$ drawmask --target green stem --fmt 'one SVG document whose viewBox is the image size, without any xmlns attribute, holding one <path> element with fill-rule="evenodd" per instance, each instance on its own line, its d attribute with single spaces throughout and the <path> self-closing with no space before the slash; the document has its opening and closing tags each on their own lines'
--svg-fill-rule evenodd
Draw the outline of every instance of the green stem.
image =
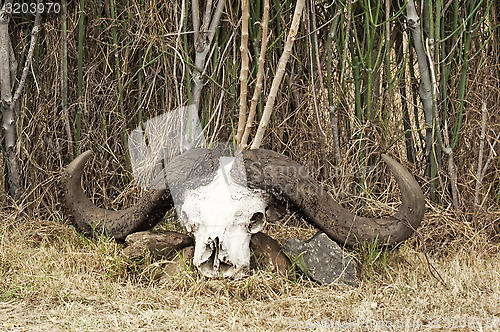
<svg viewBox="0 0 500 332">
<path fill-rule="evenodd" d="M 470 50 L 471 40 L 471 32 L 473 21 L 473 19 L 469 19 L 466 30 L 464 33 L 464 37 L 465 41 L 463 51 L 461 57 L 462 64 L 461 69 L 461 73 L 459 87 L 458 98 L 459 104 L 457 116 L 454 126 L 453 130 L 452 149 L 457 145 L 458 140 L 462 122 L 464 106 L 464 102 L 466 86 L 467 78 L 467 72 L 469 60 L 468 54 Z M 470 9 L 474 8 L 475 1 L 470 1 Z"/>
<path fill-rule="evenodd" d="M 115 60 L 115 69 L 117 85 L 118 93 L 118 98 L 119 112 L 122 124 L 121 130 L 122 142 L 124 146 L 127 169 L 131 170 L 131 166 L 130 157 L 128 151 L 127 135 L 126 124 L 126 116 L 124 107 L 123 94 L 122 74 L 120 64 L 118 53 L 118 30 L 117 25 L 115 0 L 110 0 L 110 10 L 111 18 L 113 22 L 112 34 L 113 42 L 113 52 Z"/>
<path fill-rule="evenodd" d="M 75 132 L 76 152 L 77 157 L 80 153 L 81 128 L 82 114 L 82 101 L 83 79 L 83 57 L 84 35 L 85 35 L 84 30 L 85 10 L 84 12 L 85 4 L 85 0 L 80 0 L 79 5 L 79 21 L 78 44 L 78 54 L 77 85 L 77 96 L 78 104 L 77 108 Z"/>
</svg>

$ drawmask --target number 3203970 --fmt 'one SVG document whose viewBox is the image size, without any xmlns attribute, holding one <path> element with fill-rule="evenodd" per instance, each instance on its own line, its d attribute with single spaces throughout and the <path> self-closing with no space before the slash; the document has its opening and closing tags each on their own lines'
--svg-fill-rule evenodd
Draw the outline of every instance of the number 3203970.
<svg viewBox="0 0 500 332">
<path fill-rule="evenodd" d="M 18 3 L 20 2 L 10 2 L 5 5 L 5 9 L 6 13 L 11 14 L 27 14 L 48 13 L 53 13 L 57 14 L 61 12 L 61 7 L 60 3 L 54 2 L 43 2 L 36 3 L 38 2 L 25 3 L 27 2 Z"/>
</svg>

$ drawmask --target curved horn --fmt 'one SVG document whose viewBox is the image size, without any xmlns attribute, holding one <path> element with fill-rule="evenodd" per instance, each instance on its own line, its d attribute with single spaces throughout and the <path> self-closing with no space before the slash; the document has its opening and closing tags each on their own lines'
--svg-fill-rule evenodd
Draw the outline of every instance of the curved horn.
<svg viewBox="0 0 500 332">
<path fill-rule="evenodd" d="M 138 231 L 147 230 L 155 226 L 163 217 L 166 212 L 171 209 L 174 203 L 171 195 L 171 191 L 179 194 L 179 200 L 181 197 L 182 190 L 195 186 L 206 184 L 215 173 L 219 165 L 220 152 L 203 149 L 193 149 L 175 158 L 169 162 L 166 168 L 166 176 L 169 180 L 169 189 L 147 191 L 143 194 L 135 205 L 124 210 L 114 211 L 97 207 L 86 196 L 81 186 L 81 179 L 84 166 L 91 155 L 91 150 L 83 153 L 70 163 L 67 167 L 63 169 L 61 181 L 64 206 L 80 231 L 88 235 L 94 236 L 104 232 L 117 240 L 124 240 L 127 235 Z"/>
<path fill-rule="evenodd" d="M 386 155 L 382 156 L 397 180 L 402 196 L 402 203 L 398 211 L 393 217 L 383 218 L 370 218 L 358 216 L 348 211 L 335 201 L 328 192 L 308 174 L 304 167 L 287 157 L 272 151 L 260 149 L 243 151 L 244 160 L 247 173 L 248 186 L 264 189 L 279 200 L 290 202 L 310 223 L 314 224 L 334 240 L 348 246 L 353 246 L 358 242 L 368 242 L 378 239 L 379 243 L 390 245 L 396 244 L 410 237 L 423 219 L 425 208 L 425 199 L 421 189 L 413 176 L 400 164 Z"/>
<path fill-rule="evenodd" d="M 81 179 L 84 166 L 93 152 L 87 150 L 71 162 L 67 167 L 63 169 L 61 181 L 62 187 L 63 201 L 68 214 L 72 217 L 78 229 L 85 234 L 93 236 L 104 232 L 118 240 L 124 240 L 127 235 L 134 232 L 150 229 L 163 218 L 164 213 L 169 210 L 173 204 L 170 194 L 167 190 L 157 190 L 146 192 L 134 206 L 124 210 L 116 211 L 99 208 L 90 201 L 85 194 L 81 186 Z"/>
</svg>

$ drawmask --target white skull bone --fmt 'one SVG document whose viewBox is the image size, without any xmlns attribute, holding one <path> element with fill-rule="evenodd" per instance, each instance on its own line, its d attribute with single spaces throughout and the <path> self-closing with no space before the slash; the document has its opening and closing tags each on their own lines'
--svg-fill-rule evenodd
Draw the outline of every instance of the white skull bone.
<svg viewBox="0 0 500 332">
<path fill-rule="evenodd" d="M 235 279 L 241 278 L 249 267 L 250 259 L 250 251 L 249 247 L 251 235 L 261 230 L 264 225 L 267 202 L 263 191 L 250 189 L 233 181 L 229 173 L 235 161 L 234 157 L 221 157 L 219 168 L 213 180 L 209 184 L 192 189 L 186 190 L 181 210 L 181 224 L 185 226 L 188 231 L 193 233 L 196 241 L 193 263 L 204 276 L 211 277 L 231 277 Z"/>
</svg>

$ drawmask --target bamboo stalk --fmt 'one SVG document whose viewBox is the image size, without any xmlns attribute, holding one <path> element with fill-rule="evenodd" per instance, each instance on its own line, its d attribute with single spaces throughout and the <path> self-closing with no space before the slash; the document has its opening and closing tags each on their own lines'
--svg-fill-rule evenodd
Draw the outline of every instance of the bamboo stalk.
<svg viewBox="0 0 500 332">
<path fill-rule="evenodd" d="M 483 162 L 484 146 L 486 138 L 486 134 L 487 112 L 486 103 L 483 99 L 482 108 L 481 126 L 480 143 L 477 168 L 476 175 L 476 181 L 474 199 L 474 207 L 477 213 L 479 206 L 479 193 L 482 181 L 482 176 L 481 178 L 482 172 Z"/>
<path fill-rule="evenodd" d="M 360 126 L 363 122 L 362 102 L 361 95 L 361 87 L 360 68 L 360 64 L 359 60 L 357 56 L 354 56 L 352 61 L 353 65 L 353 72 L 355 88 L 355 107 L 356 117 L 358 121 L 358 123 Z"/>
<path fill-rule="evenodd" d="M 262 35 L 260 51 L 258 61 L 258 70 L 253 95 L 251 101 L 248 117 L 243 135 L 241 141 L 241 147 L 246 148 L 248 143 L 248 139 L 252 128 L 253 128 L 257 107 L 262 90 L 263 86 L 264 68 L 266 51 L 269 38 L 268 30 L 269 18 L 269 11 L 270 7 L 269 0 L 264 0 L 264 9 L 262 21 Z"/>
<path fill-rule="evenodd" d="M 484 102 L 483 100 L 482 109 L 481 133 L 480 140 L 480 146 L 478 158 L 478 164 L 476 174 L 476 183 L 474 199 L 474 205 L 476 213 L 478 212 L 481 207 L 479 203 L 479 193 L 485 174 L 494 158 L 498 155 L 495 151 L 496 144 L 500 139 L 500 134 L 499 132 L 491 144 L 487 138 L 486 130 L 487 126 L 487 118 L 488 114 L 485 100 Z M 490 152 L 488 158 L 483 165 L 484 153 L 484 148 L 486 142 L 490 148 Z"/>
<path fill-rule="evenodd" d="M 113 21 L 112 33 L 113 45 L 113 53 L 115 61 L 115 69 L 117 86 L 117 90 L 118 98 L 117 102 L 119 109 L 119 113 L 121 124 L 121 137 L 125 152 L 125 157 L 127 169 L 131 170 L 131 164 L 130 157 L 128 149 L 127 133 L 126 122 L 126 113 L 124 105 L 123 96 L 124 87 L 123 84 L 123 72 L 126 72 L 126 69 L 122 70 L 120 63 L 118 51 L 118 34 L 116 9 L 116 5 L 115 0 L 110 0 L 110 10 L 111 18 Z"/>
<path fill-rule="evenodd" d="M 137 115 L 138 127 L 142 127 L 144 121 L 143 112 L 143 104 L 145 96 L 144 95 L 143 73 L 144 71 L 144 53 L 142 49 L 139 50 L 140 66 L 141 66 L 139 70 L 137 79 L 138 89 L 138 106 Z"/>
<path fill-rule="evenodd" d="M 386 86 L 386 97 L 383 103 L 386 106 L 379 109 L 386 111 L 382 114 L 384 127 L 382 136 L 385 143 L 388 132 L 387 123 L 388 125 L 388 119 L 392 112 L 387 111 L 392 109 L 393 91 L 393 81 L 391 69 L 391 5 L 391 1 L 385 1 L 385 20 L 386 22 L 384 26 L 385 32 L 384 39 L 385 49 L 384 47 L 385 53 L 384 63 L 385 67 L 384 69 L 385 79 L 384 79 Z"/>
<path fill-rule="evenodd" d="M 372 31 L 375 33 L 377 29 L 370 29 L 370 24 L 369 26 L 371 12 L 369 8 L 365 9 L 364 27 L 365 27 L 363 31 L 366 42 L 366 48 L 364 54 L 360 52 L 360 59 L 363 64 L 365 77 L 366 87 L 363 94 L 364 95 L 365 115 L 365 119 L 368 119 L 369 123 L 373 121 L 372 97 L 373 67 L 373 62 L 372 58 L 374 45 L 373 44 Z M 370 1 L 367 2 L 370 4 Z M 366 60 L 363 59 L 366 57 Z"/>
<path fill-rule="evenodd" d="M 183 60 L 181 55 L 174 57 L 173 70 L 172 69 L 174 81 L 177 100 L 177 104 L 182 107 L 183 103 L 183 96 L 182 91 L 183 87 L 182 79 L 180 83 L 177 78 L 177 61 L 179 57 L 181 61 Z M 177 36 L 175 44 L 175 50 L 179 50 L 181 43 L 181 34 L 185 21 L 186 1 L 182 0 L 180 5 L 181 7 L 181 11 L 179 19 L 179 22 L 177 30 Z M 184 63 L 182 64 L 183 68 L 183 78 L 185 71 L 185 67 Z M 177 55 L 180 53 L 176 52 L 174 53 Z"/>
<path fill-rule="evenodd" d="M 285 72 L 286 66 L 299 28 L 301 15 L 305 4 L 305 0 L 297 0 L 297 2 L 293 16 L 292 22 L 284 49 L 279 61 L 277 71 L 272 83 L 270 91 L 256 135 L 253 142 L 252 141 L 251 149 L 256 149 L 260 147 L 263 137 L 268 125 L 272 113 L 272 109 L 274 105 L 279 87 Z"/>
<path fill-rule="evenodd" d="M 457 115 L 453 130 L 452 149 L 457 144 L 462 122 L 464 106 L 464 102 L 467 79 L 467 72 L 469 60 L 469 54 L 471 43 L 471 33 L 473 20 L 471 17 L 467 23 L 467 28 L 464 32 L 464 48 L 461 57 L 462 64 L 461 69 L 459 88 L 458 99 L 459 103 Z M 470 1 L 470 12 L 474 7 L 476 1 Z"/>
<path fill-rule="evenodd" d="M 194 34 L 194 36 L 195 46 L 198 42 L 200 30 L 199 27 L 200 27 L 199 18 L 199 0 L 193 0 L 192 3 L 192 19 Z"/>
<path fill-rule="evenodd" d="M 249 27 L 248 26 L 250 14 L 249 13 L 249 5 L 248 0 L 241 0 L 242 17 L 241 30 L 241 44 L 240 48 L 241 58 L 240 81 L 240 89 L 239 112 L 239 118 L 236 139 L 237 144 L 241 147 L 242 137 L 244 133 L 246 117 L 247 100 L 248 90 L 249 57 L 248 52 Z"/>
<path fill-rule="evenodd" d="M 188 59 L 189 53 L 188 36 L 187 32 L 188 28 L 187 29 L 188 23 L 188 15 L 185 15 L 183 26 L 183 49 L 185 62 L 189 63 Z M 198 6 L 198 0 L 193 0 L 192 5 L 192 10 L 193 18 L 194 40 L 196 41 L 198 37 L 199 25 L 199 18 L 195 17 L 195 14 L 199 13 L 199 8 L 194 6 Z M 188 105 L 193 104 L 192 92 L 191 79 L 190 71 L 187 69 L 185 79 L 187 91 Z M 186 2 L 186 7 L 189 5 L 189 1 Z M 185 8 L 187 13 L 190 8 Z"/>
<path fill-rule="evenodd" d="M 426 127 L 421 128 L 419 118 L 418 95 L 418 87 L 417 89 L 418 82 L 414 68 L 413 63 L 414 65 L 414 53 L 411 49 L 411 40 L 408 40 L 408 44 L 407 47 L 409 55 L 409 82 L 411 89 L 411 101 L 410 105 L 414 108 L 412 113 L 413 117 L 416 127 L 417 131 L 416 131 L 419 143 L 422 149 L 424 150 L 426 149 L 425 144 L 425 136 L 421 133 L 421 129 L 424 129 Z M 427 154 L 424 155 L 427 157 Z"/>
<path fill-rule="evenodd" d="M 61 94 L 61 104 L 62 110 L 65 129 L 68 142 L 68 152 L 71 159 L 74 159 L 73 142 L 68 110 L 68 56 L 67 41 L 68 43 L 67 34 L 67 0 L 61 0 L 62 20 L 61 24 L 62 42 L 62 71 Z"/>
<path fill-rule="evenodd" d="M 349 52 L 353 49 L 351 40 L 353 21 L 352 23 L 353 1 L 349 1 L 346 5 L 347 14 L 345 15 L 345 24 L 344 21 L 344 17 L 341 15 L 341 21 L 340 26 L 341 30 L 339 43 L 341 54 L 342 54 L 340 64 L 339 76 L 340 94 L 337 99 L 337 109 L 341 108 L 347 111 L 349 109 L 347 101 L 346 96 L 348 92 L 347 81 L 347 76 L 348 60 L 347 56 Z M 345 116 L 345 130 L 348 137 L 352 136 L 351 135 L 350 120 Z M 345 36 L 343 40 L 342 41 L 342 36 Z M 351 52 L 352 57 L 353 52 Z"/>
<path fill-rule="evenodd" d="M 332 80 L 333 78 L 333 69 L 332 65 L 333 57 L 332 43 L 333 45 L 334 34 L 338 25 L 339 15 L 336 15 L 336 19 L 332 22 L 332 26 L 328 35 L 327 40 L 326 48 L 327 54 L 327 88 L 328 95 L 329 111 L 333 135 L 333 141 L 336 160 L 336 165 L 339 165 L 341 160 L 339 139 L 338 118 L 338 108 L 334 104 Z"/>
<path fill-rule="evenodd" d="M 314 126 L 318 140 L 320 152 L 320 167 L 321 171 L 320 173 L 323 179 L 327 178 L 328 165 L 326 158 L 326 135 L 321 126 L 321 122 L 319 112 L 315 81 L 317 77 L 320 91 L 324 91 L 323 76 L 321 69 L 321 63 L 319 57 L 319 46 L 317 40 L 315 30 L 316 32 L 314 1 L 310 0 L 309 4 L 311 16 L 308 11 L 306 14 L 307 19 L 308 39 L 310 54 L 311 80 L 315 118 Z M 315 69 L 314 63 L 316 63 L 316 67 Z M 316 68 L 317 73 L 314 72 Z"/>
<path fill-rule="evenodd" d="M 76 155 L 78 156 L 80 153 L 81 127 L 82 117 L 82 108 L 83 72 L 83 57 L 84 31 L 84 25 L 85 13 L 84 9 L 85 5 L 85 0 L 79 0 L 79 21 L 78 40 L 77 79 L 77 101 L 78 99 L 77 109 L 75 131 Z"/>
<path fill-rule="evenodd" d="M 364 119 L 364 115 L 362 111 L 362 99 L 360 71 L 360 63 L 358 57 L 354 55 L 353 62 L 353 72 L 355 87 L 355 107 L 357 123 L 357 126 L 361 126 Z M 360 169 L 359 167 L 360 184 L 362 192 L 366 192 L 365 171 L 365 156 L 364 151 L 365 147 L 364 142 L 363 132 L 364 131 L 360 130 L 358 136 L 357 134 L 358 144 L 359 161 Z"/>
<path fill-rule="evenodd" d="M 415 156 L 416 147 L 414 143 L 413 136 L 411 129 L 410 116 L 410 112 L 408 98 L 404 98 L 402 101 L 403 121 L 403 125 L 405 130 L 405 141 L 407 158 L 411 163 L 415 164 L 416 159 Z M 396 36 L 395 40 L 396 50 L 396 61 L 399 67 L 404 69 L 401 72 L 400 82 L 398 83 L 400 94 L 403 96 L 408 96 L 406 85 L 406 69 L 405 71 L 406 63 L 404 57 L 403 35 L 401 31 L 399 31 Z"/>
<path fill-rule="evenodd" d="M 439 113 L 437 104 L 438 86 L 434 68 L 436 68 L 434 58 L 433 60 L 434 51 L 430 41 L 435 39 L 427 39 L 426 48 L 430 72 L 430 76 L 433 88 L 433 105 L 435 121 L 434 120 L 434 125 L 436 132 L 438 141 L 442 149 L 448 156 L 448 173 L 449 175 L 451 188 L 453 205 L 457 211 L 459 208 L 459 201 L 457 183 L 457 174 L 454 159 L 453 151 L 450 145 L 447 122 L 445 119 L 444 124 L 444 131 L 441 131 L 440 124 Z M 433 26 L 431 23 L 430 28 L 433 33 Z M 439 31 L 436 31 L 436 36 L 439 37 Z"/>
</svg>

